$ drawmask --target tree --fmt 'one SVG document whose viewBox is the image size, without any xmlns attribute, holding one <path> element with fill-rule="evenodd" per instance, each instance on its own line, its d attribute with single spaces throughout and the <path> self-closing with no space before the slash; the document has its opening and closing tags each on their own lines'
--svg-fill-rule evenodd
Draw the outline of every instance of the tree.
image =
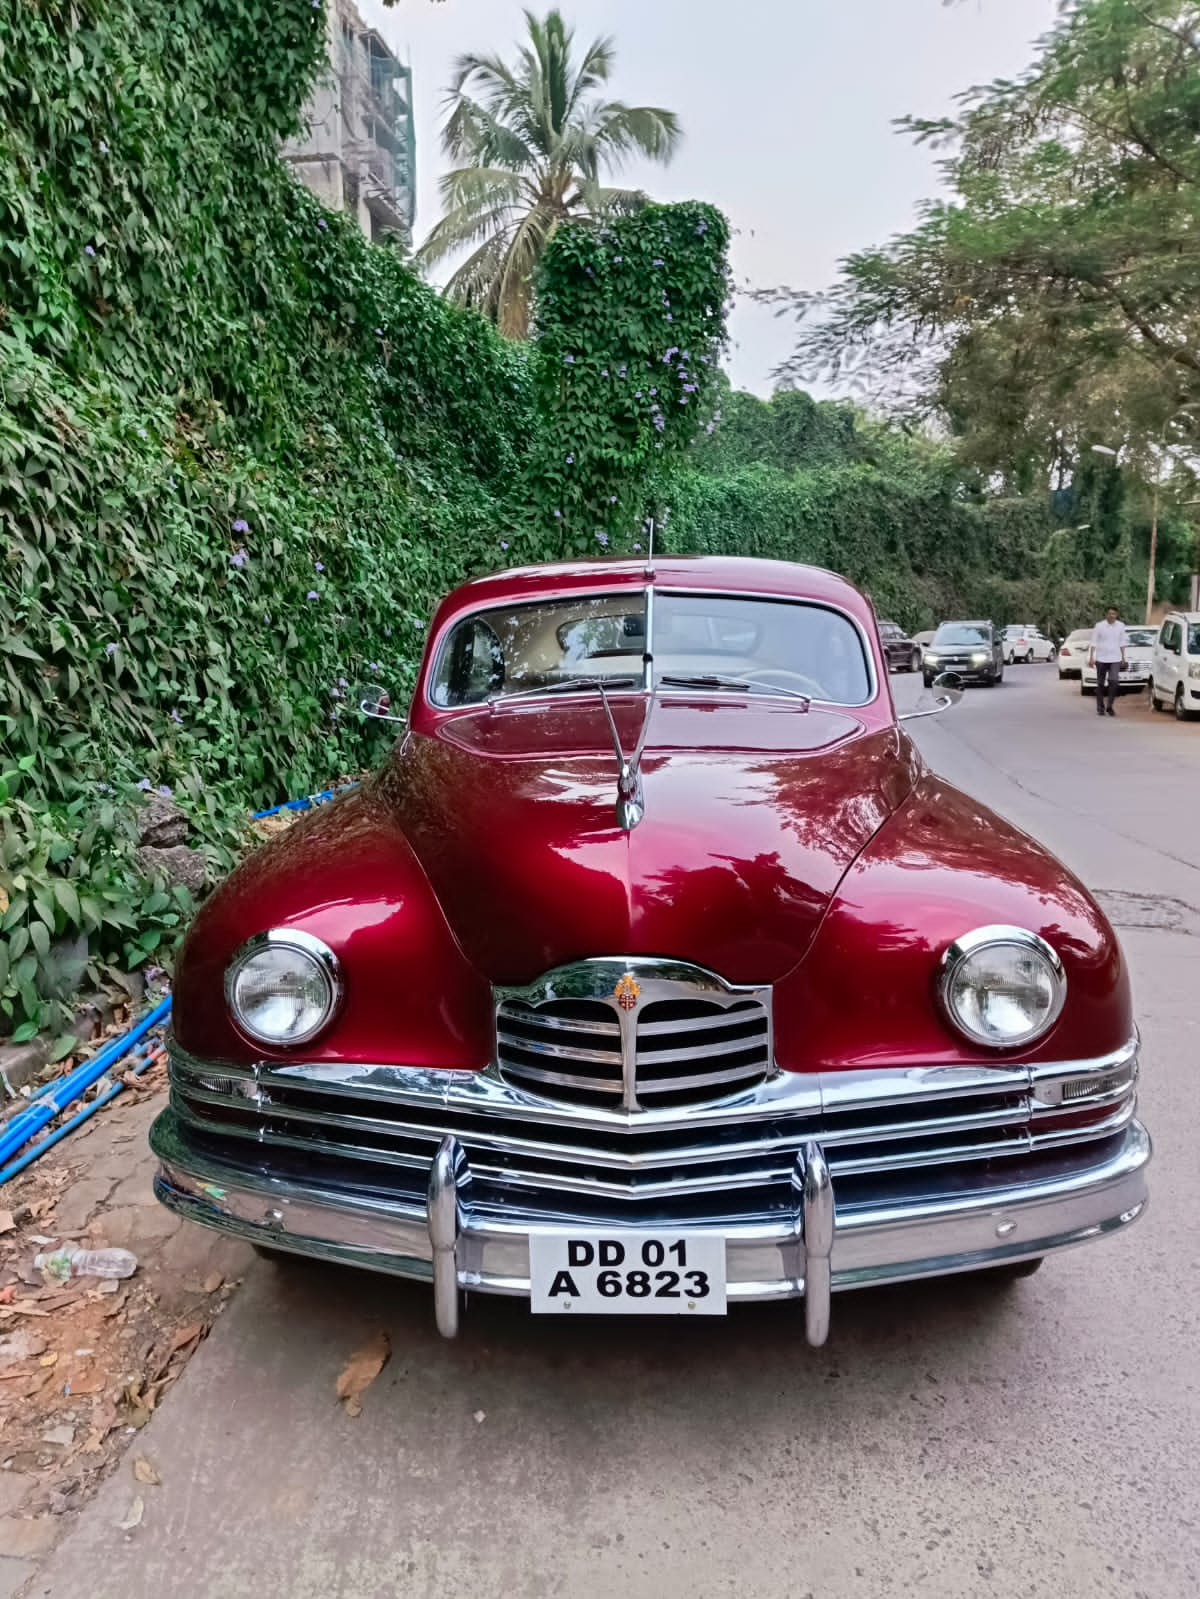
<svg viewBox="0 0 1200 1599">
<path fill-rule="evenodd" d="M 981 465 L 1016 477 L 1077 458 L 1090 440 L 1157 436 L 1170 420 L 1175 439 L 1197 439 L 1199 411 L 1178 413 L 1200 399 L 1200 7 L 1191 0 L 1075 0 L 1040 44 L 1036 61 L 1022 77 L 967 92 L 958 119 L 902 124 L 914 137 L 949 149 L 942 168 L 953 198 L 928 204 L 915 231 L 849 258 L 833 291 L 815 298 L 774 290 L 767 297 L 801 315 L 803 336 L 783 375 L 853 375 L 868 392 L 939 413 Z"/>
<path fill-rule="evenodd" d="M 451 298 L 484 311 L 506 336 L 524 337 L 529 330 L 534 267 L 560 223 L 571 217 L 602 217 L 632 213 L 648 203 L 641 191 L 604 186 L 603 178 L 635 153 L 665 163 L 672 156 L 681 134 L 675 114 L 657 107 L 633 107 L 600 96 L 615 63 L 612 39 L 596 39 L 577 60 L 573 52 L 574 34 L 554 9 L 543 20 L 526 11 L 528 39 L 511 66 L 497 56 L 465 54 L 455 64 L 442 147 L 459 164 L 442 178 L 440 186 L 445 212 L 418 253 L 418 262 L 430 266 L 474 245 L 474 250 L 449 279 L 445 292 Z"/>
</svg>

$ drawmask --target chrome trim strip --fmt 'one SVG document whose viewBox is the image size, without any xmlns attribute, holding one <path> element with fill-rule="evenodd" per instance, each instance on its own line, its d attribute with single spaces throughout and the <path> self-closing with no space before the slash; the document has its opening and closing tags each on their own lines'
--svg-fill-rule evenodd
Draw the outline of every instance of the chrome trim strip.
<svg viewBox="0 0 1200 1599">
<path fill-rule="evenodd" d="M 432 1264 L 436 1323 L 439 1331 L 446 1338 L 454 1338 L 458 1332 L 459 1298 L 457 1250 L 461 1224 L 458 1196 L 458 1169 L 466 1164 L 461 1147 L 454 1138 L 446 1137 L 442 1141 L 430 1165 L 427 1195 L 428 1232 Z"/>
<path fill-rule="evenodd" d="M 765 1051 L 767 1041 L 765 1036 L 703 1045 L 703 1058 L 734 1054 Z M 699 1052 L 693 1048 L 684 1049 L 637 1051 L 638 1064 L 652 1065 L 682 1061 L 695 1061 Z M 763 1063 L 747 1063 L 745 1073 L 754 1070 L 761 1076 Z M 760 1030 L 765 1033 L 765 1016 Z"/>
<path fill-rule="evenodd" d="M 761 1118 L 810 1114 L 833 1115 L 1001 1093 L 1036 1094 L 1039 1083 L 1090 1076 L 1105 1077 L 1136 1062 L 1139 1045 L 1136 1037 L 1108 1056 L 1016 1066 L 1009 1064 L 856 1069 L 822 1073 L 775 1072 L 772 1077 L 718 1103 L 686 1108 L 644 1109 L 633 1115 L 592 1106 L 565 1106 L 527 1095 L 500 1079 L 493 1070 L 447 1069 L 381 1063 L 261 1062 L 252 1067 L 218 1060 L 207 1062 L 189 1054 L 170 1033 L 166 1042 L 173 1069 L 194 1078 L 219 1077 L 255 1082 L 268 1091 L 273 1083 L 300 1090 L 309 1089 L 362 1099 L 475 1113 L 568 1129 L 573 1134 L 586 1129 L 635 1133 L 702 1131 Z"/>
<path fill-rule="evenodd" d="M 620 1031 L 619 1024 L 582 1019 L 578 1020 L 557 1016 L 551 1013 L 540 1013 L 531 1010 L 529 1014 L 531 1020 L 536 1017 L 537 1025 L 546 1029 L 584 1032 L 616 1038 L 619 1038 Z M 510 1010 L 503 1019 L 510 1023 L 520 1023 L 526 1018 Z"/>
<path fill-rule="evenodd" d="M 602 1078 L 593 1078 L 536 1068 L 522 1063 L 505 1062 L 502 1067 L 506 1073 L 513 1077 L 578 1089 L 585 1092 L 621 1097 L 624 1091 L 622 1083 L 615 1079 L 608 1081 Z M 619 1064 L 621 1056 L 606 1058 L 613 1064 Z"/>
<path fill-rule="evenodd" d="M 620 1064 L 621 1056 L 618 1051 L 601 1051 L 547 1044 L 532 1040 L 525 1040 L 504 1031 L 500 1023 L 497 1030 L 500 1043 L 510 1050 L 516 1049 L 556 1058 L 594 1061 L 607 1066 L 614 1066 Z M 522 1067 L 517 1063 L 516 1070 Z"/>
</svg>

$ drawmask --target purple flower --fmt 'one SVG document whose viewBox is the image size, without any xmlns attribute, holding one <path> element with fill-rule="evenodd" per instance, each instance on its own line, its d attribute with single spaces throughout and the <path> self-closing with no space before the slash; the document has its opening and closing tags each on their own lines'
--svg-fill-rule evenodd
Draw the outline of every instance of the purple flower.
<svg viewBox="0 0 1200 1599">
<path fill-rule="evenodd" d="M 248 557 L 245 549 L 239 548 L 230 558 L 230 564 L 235 567 L 240 568 L 244 567 L 247 562 Z"/>
<path fill-rule="evenodd" d="M 101 154 L 105 154 L 109 153 L 109 147 L 105 141 L 102 138 L 98 143 L 98 149 Z"/>
<path fill-rule="evenodd" d="M 707 230 L 708 224 L 702 220 L 697 226 L 695 230 L 696 234 L 702 236 Z"/>
<path fill-rule="evenodd" d="M 177 708 L 171 710 L 171 720 L 178 725 L 181 725 L 183 720 Z"/>
<path fill-rule="evenodd" d="M 624 378 L 627 376 L 627 366 L 623 364 L 618 370 L 619 377 Z"/>
<path fill-rule="evenodd" d="M 157 790 L 158 794 L 163 797 L 168 799 L 172 797 L 172 791 L 170 787 L 166 785 L 160 785 Z"/>
<path fill-rule="evenodd" d="M 652 266 L 657 267 L 661 267 L 664 263 L 662 258 L 654 258 L 652 262 Z"/>
<path fill-rule="evenodd" d="M 378 674 L 382 669 L 380 663 L 376 662 L 369 663 L 370 670 Z"/>
<path fill-rule="evenodd" d="M 639 543 L 634 543 L 632 547 L 634 552 L 641 552 L 643 546 Z"/>
<path fill-rule="evenodd" d="M 110 658 L 116 653 L 120 646 L 117 642 L 108 642 L 105 647 L 106 656 Z"/>
<path fill-rule="evenodd" d="M 682 353 L 682 360 L 686 362 L 686 361 L 690 359 L 690 353 L 686 349 Z"/>
<path fill-rule="evenodd" d="M 709 421 L 706 426 L 706 433 L 711 434 L 714 430 L 716 425 L 714 421 Z"/>
<path fill-rule="evenodd" d="M 570 465 L 574 463 L 575 458 L 572 452 L 566 458 L 566 464 Z"/>
<path fill-rule="evenodd" d="M 614 258 L 614 263 L 619 264 L 623 262 L 623 257 L 617 254 Z"/>
<path fill-rule="evenodd" d="M 686 405 L 689 403 L 687 395 L 682 395 L 679 401 L 679 405 Z"/>
<path fill-rule="evenodd" d="M 500 548 L 502 551 L 506 551 L 509 549 L 509 545 L 508 541 L 500 541 Z"/>
<path fill-rule="evenodd" d="M 148 436 L 147 430 L 143 427 L 139 427 L 136 431 L 138 436 L 145 440 Z"/>
<path fill-rule="evenodd" d="M 616 504 L 618 497 L 615 495 L 611 495 L 609 502 L 611 504 Z"/>
<path fill-rule="evenodd" d="M 560 519 L 562 515 L 562 510 L 556 508 L 553 513 L 553 514 L 556 519 Z"/>
<path fill-rule="evenodd" d="M 649 393 L 652 397 L 657 395 L 657 388 L 650 388 Z"/>
<path fill-rule="evenodd" d="M 231 531 L 238 533 L 245 533 L 249 531 L 249 524 L 245 519 L 240 517 L 231 522 Z"/>
<path fill-rule="evenodd" d="M 673 322 L 673 316 L 669 311 L 666 316 L 666 320 L 670 323 Z"/>
<path fill-rule="evenodd" d="M 143 777 L 136 785 L 139 790 L 148 791 L 152 786 L 148 778 Z"/>
<path fill-rule="evenodd" d="M 96 785 L 98 792 L 110 794 L 116 792 L 111 784 L 100 782 Z"/>
<path fill-rule="evenodd" d="M 318 219 L 317 226 L 323 230 L 328 228 L 326 219 L 322 217 Z"/>
<path fill-rule="evenodd" d="M 271 619 L 269 613 L 264 613 L 264 623 L 270 624 Z"/>
<path fill-rule="evenodd" d="M 640 399 L 643 397 L 643 391 L 639 390 L 640 391 L 635 391 L 635 398 Z"/>
<path fill-rule="evenodd" d="M 335 723 L 338 719 L 338 712 L 336 708 L 329 712 L 329 720 Z M 314 5 L 319 4 L 319 0 L 314 0 Z"/>
<path fill-rule="evenodd" d="M 349 686 L 348 681 L 345 677 L 338 677 L 337 682 L 338 688 L 345 689 Z"/>
<path fill-rule="evenodd" d="M 672 356 L 678 353 L 678 347 L 672 346 L 667 349 L 662 358 L 663 364 L 669 364 Z"/>
<path fill-rule="evenodd" d="M 609 374 L 608 369 L 602 369 L 601 376 L 608 378 Z"/>
<path fill-rule="evenodd" d="M 383 336 L 383 331 L 382 327 L 377 327 L 373 330 L 377 336 Z"/>
<path fill-rule="evenodd" d="M 96 253 L 94 247 L 89 244 L 85 248 L 85 254 L 90 257 L 94 257 Z"/>
<path fill-rule="evenodd" d="M 320 598 L 318 591 L 312 590 L 307 592 L 306 598 L 310 600 L 316 600 Z"/>
<path fill-rule="evenodd" d="M 683 385 L 683 392 L 687 394 L 696 392 L 696 385 L 693 383 L 687 383 Z"/>
<path fill-rule="evenodd" d="M 319 573 L 324 571 L 324 564 L 320 561 L 314 562 L 314 570 Z"/>
<path fill-rule="evenodd" d="M 564 364 L 575 364 L 575 359 L 574 355 L 569 354 L 564 357 Z"/>
<path fill-rule="evenodd" d="M 595 536 L 598 543 L 603 547 L 607 547 L 609 540 L 609 535 L 603 531 L 599 531 Z"/>
<path fill-rule="evenodd" d="M 384 626 L 384 632 L 386 637 L 391 637 L 392 633 L 392 628 L 389 626 Z"/>
</svg>

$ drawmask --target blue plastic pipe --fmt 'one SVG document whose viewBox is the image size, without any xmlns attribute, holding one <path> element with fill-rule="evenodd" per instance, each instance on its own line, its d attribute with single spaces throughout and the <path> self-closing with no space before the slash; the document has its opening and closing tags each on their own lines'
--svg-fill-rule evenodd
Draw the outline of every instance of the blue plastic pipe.
<svg viewBox="0 0 1200 1599">
<path fill-rule="evenodd" d="M 118 1081 L 64 1123 L 51 1134 L 15 1160 L 0 1169 L 0 1185 L 19 1174 L 42 1155 L 119 1094 L 126 1085 Z M 148 1048 L 140 1060 L 136 1060 L 131 1069 L 133 1075 L 140 1076 L 149 1068 L 155 1052 Z"/>
<path fill-rule="evenodd" d="M 0 1166 L 4 1165 L 30 1138 L 43 1129 L 103 1075 L 107 1068 L 126 1054 L 148 1032 L 170 1013 L 171 1001 L 169 995 L 123 1037 L 112 1042 L 91 1059 L 76 1068 L 57 1083 L 53 1091 L 41 1097 L 13 1118 L 0 1134 Z"/>
</svg>

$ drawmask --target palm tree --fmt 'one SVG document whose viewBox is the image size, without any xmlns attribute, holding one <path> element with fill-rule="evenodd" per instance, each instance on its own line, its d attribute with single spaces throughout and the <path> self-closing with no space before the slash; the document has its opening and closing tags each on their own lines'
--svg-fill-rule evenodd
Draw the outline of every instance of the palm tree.
<svg viewBox="0 0 1200 1599">
<path fill-rule="evenodd" d="M 471 245 L 477 246 L 451 277 L 444 292 L 451 298 L 484 311 L 508 337 L 527 336 L 534 266 L 561 221 L 580 216 L 600 217 L 633 211 L 648 202 L 640 191 L 603 186 L 602 176 L 636 153 L 666 163 L 681 137 L 678 120 L 671 111 L 602 99 L 597 91 L 607 84 L 615 57 L 612 39 L 596 39 L 577 63 L 572 57 L 574 34 L 555 9 L 542 20 L 526 10 L 528 40 L 511 66 L 496 56 L 463 55 L 455 62 L 442 148 L 459 165 L 442 178 L 440 186 L 445 212 L 417 254 L 421 264 L 435 264 Z"/>
</svg>

